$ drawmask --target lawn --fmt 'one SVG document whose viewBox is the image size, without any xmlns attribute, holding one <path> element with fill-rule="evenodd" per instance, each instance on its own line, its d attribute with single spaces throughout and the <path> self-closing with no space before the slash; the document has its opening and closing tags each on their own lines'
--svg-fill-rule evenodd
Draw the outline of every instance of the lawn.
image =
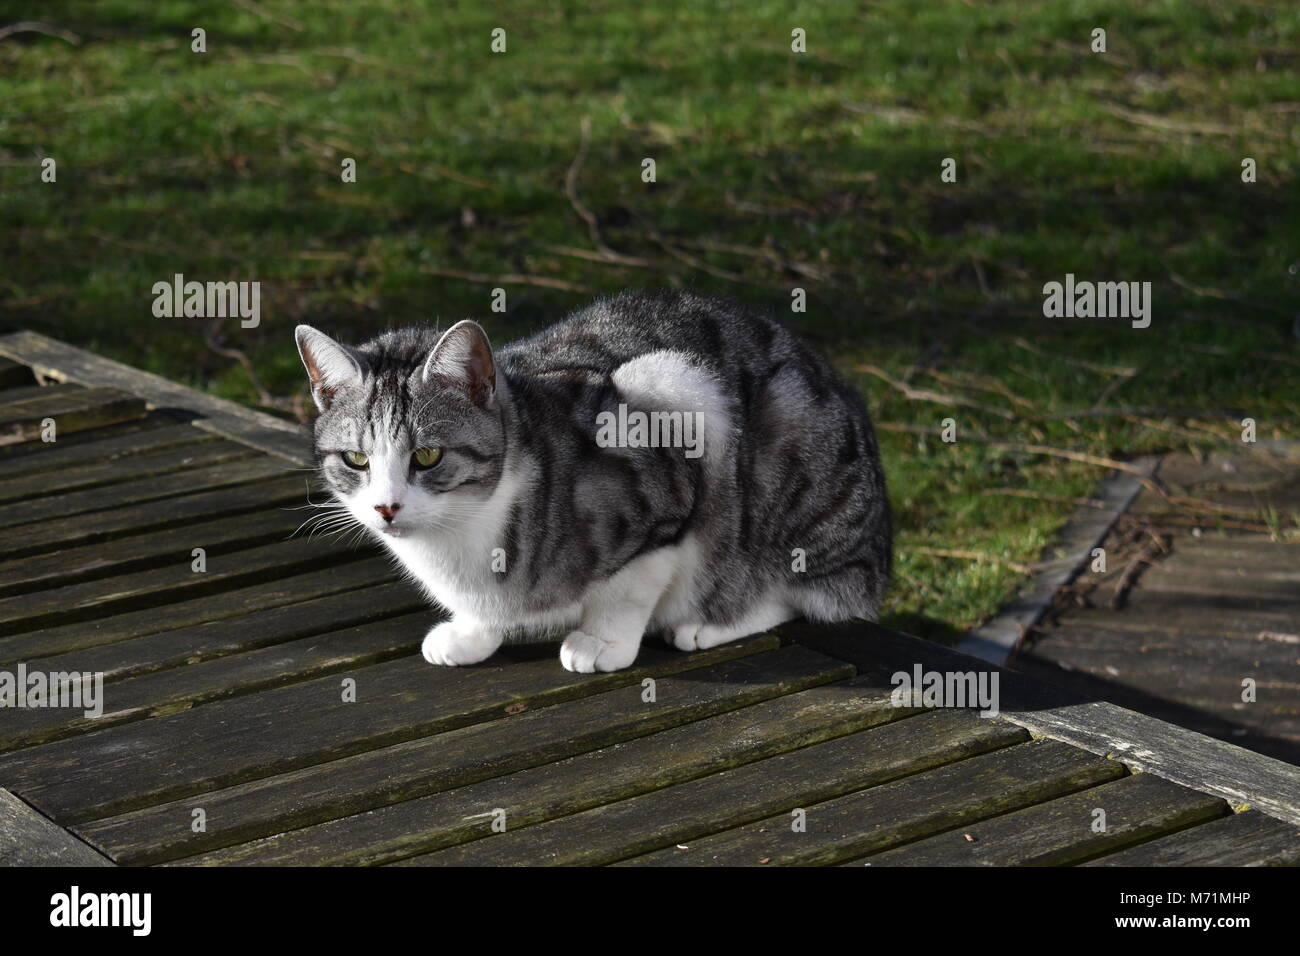
<svg viewBox="0 0 1300 956">
<path fill-rule="evenodd" d="M 306 389 L 290 331 L 304 320 L 352 341 L 394 325 L 478 317 L 499 341 L 544 325 L 594 296 L 628 287 L 683 287 L 745 299 L 775 312 L 826 352 L 868 395 L 880 432 L 897 524 L 897 572 L 885 622 L 946 641 L 992 614 L 1107 468 L 1097 461 L 1168 449 L 1241 450 L 1241 418 L 1254 418 L 1260 438 L 1296 438 L 1300 411 L 1299 6 L 1256 2 L 916 2 L 842 3 L 570 2 L 476 3 L 105 0 L 40 4 L 39 31 L 3 32 L 34 13 L 0 1 L 0 330 L 31 328 L 284 416 L 302 414 Z M 262 324 L 154 317 L 152 286 L 179 273 L 188 279 L 261 281 Z M 1152 320 L 1045 318 L 1043 286 L 1070 273 L 1083 280 L 1151 282 Z M 1238 515 L 1280 537 L 1300 532 L 1296 514 Z M 493 288 L 505 289 L 505 313 L 491 311 Z M 44 158 L 56 160 L 56 182 L 41 181 Z M 806 312 L 791 311 L 795 288 L 806 290 Z M 206 53 L 192 51 L 193 29 L 205 30 Z M 343 160 L 356 160 L 356 182 L 342 181 Z M 1106 30 L 1106 53 L 1091 50 L 1096 28 Z M 940 177 L 944 158 L 955 159 L 955 182 Z M 806 53 L 791 50 L 794 30 L 804 30 Z M 505 52 L 492 51 L 494 29 L 505 30 Z M 1243 159 L 1254 159 L 1255 182 L 1243 182 Z M 939 437 L 950 417 L 958 440 Z"/>
</svg>

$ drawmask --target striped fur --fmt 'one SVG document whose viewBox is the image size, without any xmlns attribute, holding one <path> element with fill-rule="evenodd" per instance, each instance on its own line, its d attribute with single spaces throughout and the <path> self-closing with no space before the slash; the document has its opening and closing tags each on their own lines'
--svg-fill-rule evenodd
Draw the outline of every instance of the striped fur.
<svg viewBox="0 0 1300 956">
<path fill-rule="evenodd" d="M 822 622 L 875 617 L 889 578 L 890 519 L 879 455 L 863 401 L 826 363 L 777 323 L 729 302 L 677 293 L 624 293 L 584 308 L 557 325 L 493 354 L 482 329 L 466 321 L 443 333 L 416 327 L 391 332 L 351 349 L 304 325 L 297 334 L 320 413 L 314 427 L 320 471 L 339 502 L 388 547 L 452 618 L 429 632 L 425 657 L 440 664 L 474 664 L 515 633 L 567 632 L 560 659 L 574 671 L 610 670 L 630 665 L 645 631 L 658 631 L 683 650 L 714 646 L 801 615 Z M 601 412 L 615 414 L 623 410 L 693 414 L 702 427 L 702 453 L 692 457 L 682 447 L 602 447 L 597 440 Z M 410 457 L 417 446 L 446 449 L 436 467 L 419 471 Z M 369 456 L 364 471 L 343 461 L 345 450 Z M 374 509 L 399 506 L 390 524 Z"/>
</svg>

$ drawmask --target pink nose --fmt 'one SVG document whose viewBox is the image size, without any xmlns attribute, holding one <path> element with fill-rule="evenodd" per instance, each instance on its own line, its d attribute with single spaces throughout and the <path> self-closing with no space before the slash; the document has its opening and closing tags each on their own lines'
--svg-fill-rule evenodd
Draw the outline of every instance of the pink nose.
<svg viewBox="0 0 1300 956">
<path fill-rule="evenodd" d="M 381 505 L 375 506 L 375 510 L 380 514 L 387 523 L 391 523 L 394 519 L 395 513 L 401 509 L 401 505 L 397 503 L 389 505 Z"/>
</svg>

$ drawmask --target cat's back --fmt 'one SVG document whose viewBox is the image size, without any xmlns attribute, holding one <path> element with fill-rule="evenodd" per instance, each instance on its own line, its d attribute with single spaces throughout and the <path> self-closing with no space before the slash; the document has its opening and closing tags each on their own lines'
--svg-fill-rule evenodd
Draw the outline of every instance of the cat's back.
<svg viewBox="0 0 1300 956">
<path fill-rule="evenodd" d="M 687 355 L 694 363 L 722 374 L 740 367 L 762 366 L 785 360 L 799 348 L 793 337 L 776 322 L 756 314 L 740 304 L 680 291 L 660 292 L 626 292 L 594 302 L 547 329 L 502 349 L 498 359 L 507 370 L 523 375 L 573 375 L 607 377 L 623 364 L 653 352 L 670 351 Z"/>
</svg>

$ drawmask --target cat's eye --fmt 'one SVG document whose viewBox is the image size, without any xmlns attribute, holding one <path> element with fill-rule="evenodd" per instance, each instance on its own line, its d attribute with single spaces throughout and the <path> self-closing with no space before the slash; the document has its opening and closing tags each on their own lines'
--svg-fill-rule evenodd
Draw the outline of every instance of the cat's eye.
<svg viewBox="0 0 1300 956">
<path fill-rule="evenodd" d="M 416 449 L 413 453 L 413 459 L 417 467 L 423 469 L 432 467 L 438 463 L 444 451 L 440 448 L 421 447 Z"/>
<path fill-rule="evenodd" d="M 346 451 L 342 453 L 343 460 L 349 465 L 355 468 L 364 469 L 368 467 L 368 456 L 360 452 L 354 451 Z"/>
</svg>

